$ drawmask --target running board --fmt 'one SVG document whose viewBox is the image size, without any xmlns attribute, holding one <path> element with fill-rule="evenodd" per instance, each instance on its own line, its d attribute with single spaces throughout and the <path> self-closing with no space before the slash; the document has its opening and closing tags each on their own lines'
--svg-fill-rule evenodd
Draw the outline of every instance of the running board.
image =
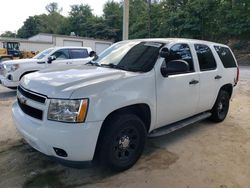
<svg viewBox="0 0 250 188">
<path fill-rule="evenodd" d="M 174 131 L 182 128 L 191 124 L 193 124 L 200 121 L 205 119 L 211 116 L 211 113 L 209 112 L 205 112 L 200 114 L 199 114 L 183 120 L 177 122 L 154 130 L 147 136 L 150 138 L 152 138 L 162 136 L 170 133 Z"/>
</svg>

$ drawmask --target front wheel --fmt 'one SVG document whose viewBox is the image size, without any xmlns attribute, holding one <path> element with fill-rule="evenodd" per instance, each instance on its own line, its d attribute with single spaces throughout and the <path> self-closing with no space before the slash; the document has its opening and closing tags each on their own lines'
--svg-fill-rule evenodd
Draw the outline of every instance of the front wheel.
<svg viewBox="0 0 250 188">
<path fill-rule="evenodd" d="M 219 93 L 215 103 L 211 111 L 212 115 L 210 119 L 213 121 L 217 122 L 221 122 L 222 121 L 226 118 L 229 108 L 229 102 L 230 98 L 228 92 L 221 90 Z"/>
<path fill-rule="evenodd" d="M 105 127 L 100 143 L 99 147 L 101 150 L 100 155 L 100 159 L 109 167 L 114 170 L 118 171 L 122 171 L 127 169 L 134 165 L 141 155 L 143 151 L 145 143 L 146 137 L 146 130 L 143 122 L 136 115 L 130 114 L 118 114 L 113 117 L 108 123 Z"/>
</svg>

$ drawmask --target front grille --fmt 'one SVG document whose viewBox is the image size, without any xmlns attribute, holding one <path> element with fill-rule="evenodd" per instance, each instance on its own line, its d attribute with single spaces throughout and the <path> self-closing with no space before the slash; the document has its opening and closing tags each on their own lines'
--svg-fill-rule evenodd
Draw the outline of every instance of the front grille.
<svg viewBox="0 0 250 188">
<path fill-rule="evenodd" d="M 25 95 L 25 97 L 40 103 L 45 103 L 46 99 L 46 96 L 43 95 L 30 92 L 29 91 L 24 89 L 20 86 L 18 86 L 18 90 L 24 97 Z"/>
<path fill-rule="evenodd" d="M 37 119 L 42 120 L 43 116 L 43 111 L 32 107 L 20 102 L 20 101 L 21 100 L 17 99 L 19 105 L 23 112 L 28 115 L 32 117 Z"/>
</svg>

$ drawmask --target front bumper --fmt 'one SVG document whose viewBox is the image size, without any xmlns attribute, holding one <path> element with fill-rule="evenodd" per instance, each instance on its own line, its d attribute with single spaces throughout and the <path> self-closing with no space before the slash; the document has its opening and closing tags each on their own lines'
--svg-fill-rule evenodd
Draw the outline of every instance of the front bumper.
<svg viewBox="0 0 250 188">
<path fill-rule="evenodd" d="M 19 85 L 19 81 L 13 81 L 6 79 L 8 78 L 2 77 L 1 80 L 1 84 L 6 87 L 11 87 L 9 88 L 13 87 L 13 88 L 18 86 Z"/>
<path fill-rule="evenodd" d="M 98 137 L 102 123 L 102 121 L 95 122 L 91 122 L 79 124 L 57 122 L 48 120 L 44 121 L 37 120 L 23 113 L 16 101 L 12 107 L 12 112 L 15 124 L 18 130 L 22 135 L 23 137 L 32 147 L 46 155 L 70 161 L 90 161 L 93 159 L 96 145 Z M 58 156 L 53 148 L 58 148 L 62 149 L 67 152 L 67 157 Z"/>
</svg>

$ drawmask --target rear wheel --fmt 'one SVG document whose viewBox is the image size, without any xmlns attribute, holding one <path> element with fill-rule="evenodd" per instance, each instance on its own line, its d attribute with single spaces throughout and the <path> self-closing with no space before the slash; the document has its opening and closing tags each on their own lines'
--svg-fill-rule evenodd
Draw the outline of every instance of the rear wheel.
<svg viewBox="0 0 250 188">
<path fill-rule="evenodd" d="M 215 103 L 211 111 L 212 115 L 210 119 L 216 122 L 220 122 L 224 120 L 226 118 L 229 108 L 229 102 L 230 98 L 228 92 L 227 92 L 223 90 L 222 89 L 219 93 Z"/>
<path fill-rule="evenodd" d="M 141 155 L 143 151 L 145 143 L 146 137 L 146 130 L 144 124 L 136 115 L 130 114 L 118 114 L 113 117 L 108 123 L 105 127 L 99 143 L 100 153 L 100 158 L 104 164 L 114 170 L 118 171 L 122 171 L 127 169 L 134 165 Z"/>
</svg>

